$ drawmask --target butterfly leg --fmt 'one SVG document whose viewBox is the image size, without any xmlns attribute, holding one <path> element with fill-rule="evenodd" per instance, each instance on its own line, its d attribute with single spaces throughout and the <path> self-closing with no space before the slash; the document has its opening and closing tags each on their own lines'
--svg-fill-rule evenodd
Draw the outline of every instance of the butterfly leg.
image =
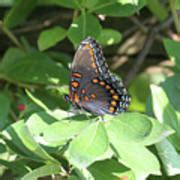
<svg viewBox="0 0 180 180">
<path fill-rule="evenodd" d="M 105 122 L 104 116 L 102 114 L 100 117 L 99 115 L 99 120 L 103 122 Z"/>
</svg>

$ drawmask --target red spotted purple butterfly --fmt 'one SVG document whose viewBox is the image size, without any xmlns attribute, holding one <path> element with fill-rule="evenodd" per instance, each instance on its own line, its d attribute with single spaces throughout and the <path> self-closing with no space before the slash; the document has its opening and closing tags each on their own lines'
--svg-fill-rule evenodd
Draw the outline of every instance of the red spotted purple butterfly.
<svg viewBox="0 0 180 180">
<path fill-rule="evenodd" d="M 95 115 L 114 114 L 120 113 L 125 111 L 129 105 L 130 101 L 130 97 L 128 96 L 127 91 L 123 84 L 115 75 L 111 74 L 106 63 L 100 46 L 95 40 L 90 37 L 87 38 L 81 42 L 75 54 L 74 59 L 72 63 L 71 80 L 70 79 L 69 95 L 70 96 L 66 95 L 66 100 L 70 101 L 74 106 L 87 111 Z"/>
</svg>

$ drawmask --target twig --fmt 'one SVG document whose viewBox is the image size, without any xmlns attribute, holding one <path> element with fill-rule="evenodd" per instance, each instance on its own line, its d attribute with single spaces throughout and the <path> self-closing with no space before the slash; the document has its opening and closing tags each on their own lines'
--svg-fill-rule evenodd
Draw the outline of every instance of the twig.
<svg viewBox="0 0 180 180">
<path fill-rule="evenodd" d="M 135 23 L 139 20 L 138 19 L 134 21 L 134 18 L 136 17 L 131 17 L 129 18 L 134 24 L 135 25 L 126 30 L 123 34 L 123 39 L 127 39 L 125 38 L 132 34 L 137 30 L 139 29 L 139 23 Z M 145 26 L 149 21 L 150 20 L 152 19 L 150 18 L 148 18 L 144 20 L 141 24 L 142 27 L 143 25 L 143 29 L 146 29 L 146 26 Z"/>
<path fill-rule="evenodd" d="M 146 39 L 144 43 L 144 47 L 141 49 L 143 49 L 140 54 L 139 54 L 135 63 L 132 68 L 127 75 L 124 82 L 127 87 L 129 84 L 133 79 L 138 72 L 142 65 L 152 46 L 155 39 L 159 39 L 162 40 L 162 38 L 160 34 L 159 36 L 159 32 L 170 26 L 173 22 L 173 20 L 172 16 L 170 16 L 162 23 L 161 24 L 154 27 L 152 29 Z"/>
<path fill-rule="evenodd" d="M 24 26 L 20 28 L 16 29 L 13 30 L 13 34 L 17 34 L 15 35 L 19 34 L 33 32 L 41 30 L 52 26 L 58 23 L 62 18 L 62 17 L 69 20 L 71 16 L 65 17 L 68 15 L 64 15 L 64 16 L 61 14 L 57 15 L 52 17 L 53 18 L 46 19 L 42 22 L 44 23 L 35 22 L 31 21 L 29 22 Z M 2 34 L 0 31 L 0 35 Z"/>
<path fill-rule="evenodd" d="M 169 2 L 171 10 L 173 16 L 176 29 L 177 33 L 180 34 L 180 20 L 178 16 L 178 14 L 176 10 L 176 0 L 169 0 Z"/>
<path fill-rule="evenodd" d="M 158 24 L 155 28 L 157 32 L 161 31 L 167 28 L 172 25 L 173 21 L 173 17 L 171 16 L 169 16 L 166 20 L 159 25 Z"/>
<path fill-rule="evenodd" d="M 9 113 L 10 113 L 10 115 L 15 122 L 18 121 L 18 118 L 15 113 L 11 110 Z"/>
<path fill-rule="evenodd" d="M 150 32 L 145 41 L 143 48 L 142 48 L 143 50 L 138 56 L 136 61 L 132 68 L 126 77 L 124 81 L 124 82 L 126 86 L 130 83 L 141 67 L 147 55 L 151 48 L 154 41 L 154 31 L 153 31 L 151 32 Z"/>
<path fill-rule="evenodd" d="M 136 26 L 137 24 L 137 26 L 142 32 L 147 33 L 148 32 L 148 28 L 144 25 L 146 24 L 140 22 L 135 16 L 131 16 L 130 19 Z"/>
<path fill-rule="evenodd" d="M 4 35 L 5 33 L 7 37 L 18 47 L 24 51 L 25 50 L 23 46 L 16 37 L 8 28 L 3 25 L 2 21 L 0 21 L 0 31 L 1 29 L 3 33 L 4 31 Z"/>
</svg>

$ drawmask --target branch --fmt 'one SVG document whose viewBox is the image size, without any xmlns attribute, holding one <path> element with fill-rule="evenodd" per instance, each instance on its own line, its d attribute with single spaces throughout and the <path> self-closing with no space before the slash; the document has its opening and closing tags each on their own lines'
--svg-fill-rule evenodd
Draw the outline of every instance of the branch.
<svg viewBox="0 0 180 180">
<path fill-rule="evenodd" d="M 180 34 L 180 22 L 177 11 L 176 10 L 176 0 L 169 0 L 169 2 L 171 10 L 173 16 L 176 29 L 177 33 Z"/>
<path fill-rule="evenodd" d="M 17 38 L 8 28 L 3 25 L 2 21 L 0 21 L 0 31 L 1 29 L 3 33 L 13 42 L 16 46 L 24 51 L 25 50 L 22 44 L 21 44 Z"/>
<path fill-rule="evenodd" d="M 143 46 L 142 50 L 138 56 L 136 61 L 125 78 L 125 82 L 124 82 L 127 87 L 134 78 L 140 69 L 142 65 L 152 46 L 155 39 L 159 39 L 162 40 L 162 38 L 160 34 L 159 36 L 159 32 L 167 28 L 173 23 L 173 19 L 172 16 L 170 16 L 162 23 L 152 28 L 148 34 Z M 136 24 L 139 24 L 139 22 L 137 23 L 136 21 Z M 141 24 L 141 28 L 142 30 L 142 26 Z M 144 30 L 146 29 L 144 28 L 143 28 Z"/>
<path fill-rule="evenodd" d="M 132 68 L 129 72 L 124 81 L 124 82 L 126 86 L 131 82 L 134 77 L 138 72 L 142 65 L 144 61 L 152 46 L 154 41 L 154 31 L 150 32 L 148 36 L 147 36 L 142 49 L 143 49 L 140 54 L 139 54 L 135 63 Z"/>
</svg>

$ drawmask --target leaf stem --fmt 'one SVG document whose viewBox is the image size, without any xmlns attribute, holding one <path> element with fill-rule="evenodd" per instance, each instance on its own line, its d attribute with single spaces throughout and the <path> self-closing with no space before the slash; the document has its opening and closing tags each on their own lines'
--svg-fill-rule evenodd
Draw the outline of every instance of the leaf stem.
<svg viewBox="0 0 180 180">
<path fill-rule="evenodd" d="M 177 33 L 180 34 L 180 22 L 176 9 L 176 0 L 169 0 L 170 6 L 171 11 L 173 16 L 174 21 Z"/>
<path fill-rule="evenodd" d="M 86 17 L 85 10 L 83 8 L 81 11 L 83 19 L 83 31 L 82 29 L 83 33 L 82 31 L 83 38 L 84 40 L 86 33 Z"/>
<path fill-rule="evenodd" d="M 2 80 L 6 81 L 11 84 L 13 84 L 20 87 L 29 89 L 33 89 L 38 87 L 39 86 L 28 84 L 26 84 L 22 82 L 12 80 L 5 75 L 4 75 L 0 73 L 0 80 Z"/>
<path fill-rule="evenodd" d="M 3 33 L 13 42 L 16 46 L 24 51 L 25 50 L 23 46 L 19 41 L 15 35 L 6 27 L 4 26 L 2 21 L 0 21 L 0 31 L 1 29 Z"/>
</svg>

